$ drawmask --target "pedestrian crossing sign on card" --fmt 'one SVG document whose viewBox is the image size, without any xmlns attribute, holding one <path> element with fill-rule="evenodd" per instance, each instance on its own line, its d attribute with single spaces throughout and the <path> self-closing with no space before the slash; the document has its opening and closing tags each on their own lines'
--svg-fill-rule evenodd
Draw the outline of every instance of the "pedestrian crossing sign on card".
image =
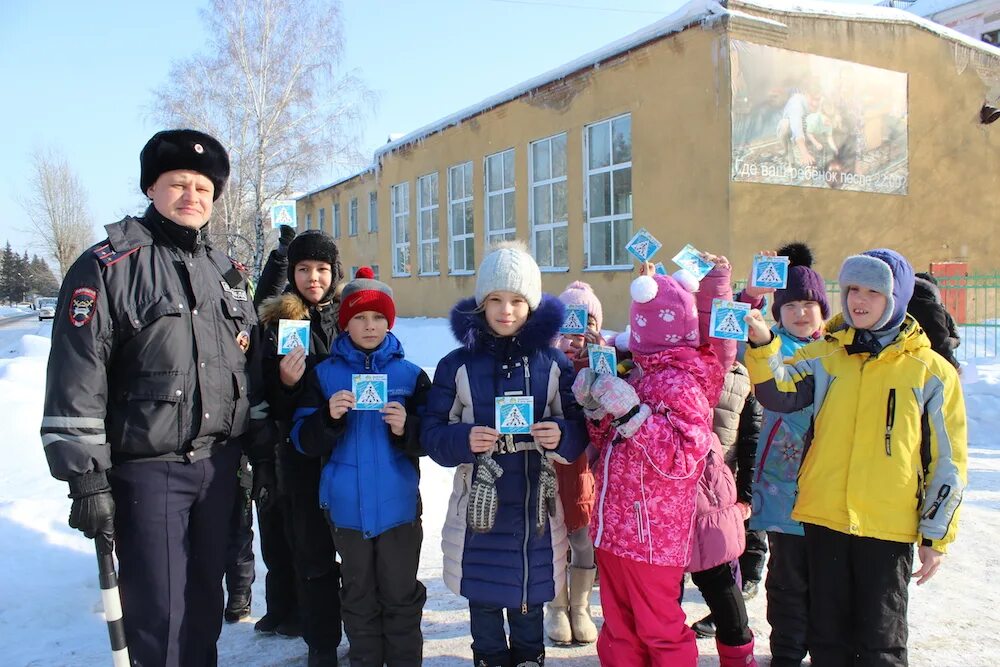
<svg viewBox="0 0 1000 667">
<path fill-rule="evenodd" d="M 286 355 L 296 348 L 303 347 L 307 355 L 309 352 L 310 330 L 310 321 L 306 320 L 294 320 L 280 319 L 278 329 L 278 346 L 277 351 L 278 355 Z"/>
<path fill-rule="evenodd" d="M 575 335 L 583 335 L 586 331 L 588 319 L 588 313 L 586 307 L 582 306 L 567 306 L 565 310 L 565 317 L 562 325 L 559 330 L 560 334 Z"/>
<path fill-rule="evenodd" d="M 626 250 L 642 262 L 648 261 L 663 245 L 645 229 L 642 229 L 635 234 L 626 246 Z"/>
<path fill-rule="evenodd" d="M 616 352 L 615 348 L 610 346 L 592 345 L 588 346 L 589 367 L 597 374 L 602 374 L 617 375 L 615 370 L 617 365 Z"/>
<path fill-rule="evenodd" d="M 497 430 L 502 434 L 529 434 L 531 426 L 534 422 L 533 412 L 535 400 L 531 397 L 495 397 L 495 421 Z"/>
<path fill-rule="evenodd" d="M 710 336 L 722 339 L 744 341 L 748 340 L 748 326 L 744 319 L 750 310 L 750 305 L 746 303 L 728 301 L 721 299 L 713 299 L 711 314 Z"/>
<path fill-rule="evenodd" d="M 280 201 L 271 205 L 271 224 L 272 228 L 276 228 L 281 225 L 286 225 L 292 227 L 296 227 L 296 207 L 294 201 Z"/>
<path fill-rule="evenodd" d="M 672 259 L 674 263 L 693 274 L 700 281 L 715 267 L 714 263 L 704 258 L 698 250 L 690 244 L 686 244 Z"/>
<path fill-rule="evenodd" d="M 755 255 L 753 261 L 751 287 L 785 289 L 787 285 L 789 262 L 789 257 Z"/>
<path fill-rule="evenodd" d="M 355 410 L 381 410 L 387 403 L 387 374 L 352 374 L 352 387 L 355 399 Z"/>
<path fill-rule="evenodd" d="M 657 262 L 654 266 L 654 271 L 656 275 L 668 275 L 667 271 L 665 267 L 662 262 Z"/>
</svg>

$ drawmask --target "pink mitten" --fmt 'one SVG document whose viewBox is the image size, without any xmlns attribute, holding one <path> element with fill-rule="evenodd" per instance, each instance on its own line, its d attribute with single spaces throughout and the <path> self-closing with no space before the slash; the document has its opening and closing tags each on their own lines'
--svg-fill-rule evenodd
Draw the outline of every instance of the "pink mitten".
<svg viewBox="0 0 1000 667">
<path fill-rule="evenodd" d="M 572 388 L 573 393 L 579 405 L 584 408 L 585 414 L 589 419 L 602 419 L 605 413 L 602 407 L 596 400 L 592 393 L 592 386 L 596 376 L 592 369 L 588 368 L 584 368 L 579 371 L 573 383 Z"/>
<path fill-rule="evenodd" d="M 602 374 L 594 382 L 591 388 L 591 396 L 598 402 L 602 408 L 615 417 L 615 425 L 620 434 L 627 438 L 632 436 L 651 413 L 647 405 L 641 404 L 638 396 L 633 387 L 627 382 L 615 376 Z"/>
</svg>

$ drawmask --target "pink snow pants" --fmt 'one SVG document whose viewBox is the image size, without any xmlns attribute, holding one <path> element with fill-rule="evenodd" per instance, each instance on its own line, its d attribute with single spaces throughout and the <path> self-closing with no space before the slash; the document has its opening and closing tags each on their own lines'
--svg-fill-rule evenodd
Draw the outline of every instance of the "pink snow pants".
<svg viewBox="0 0 1000 667">
<path fill-rule="evenodd" d="M 637 667 L 695 667 L 699 658 L 695 635 L 686 624 L 686 617 L 678 601 L 683 580 L 684 568 L 652 565 L 618 557 L 603 549 L 595 549 L 600 575 L 600 594 L 604 621 L 596 646 L 601 665 Z"/>
</svg>

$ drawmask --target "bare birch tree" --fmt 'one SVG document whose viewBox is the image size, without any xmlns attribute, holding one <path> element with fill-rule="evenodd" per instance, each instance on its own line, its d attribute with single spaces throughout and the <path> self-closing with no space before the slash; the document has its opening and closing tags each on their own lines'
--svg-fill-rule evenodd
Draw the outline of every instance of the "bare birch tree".
<svg viewBox="0 0 1000 667">
<path fill-rule="evenodd" d="M 173 63 L 168 81 L 154 93 L 153 116 L 170 126 L 200 129 L 216 136 L 230 151 L 232 174 L 224 193 L 216 204 L 214 218 L 223 228 L 209 231 L 226 235 L 229 252 L 251 264 L 258 275 L 261 270 L 269 226 L 269 202 L 291 195 L 325 165 L 360 167 L 363 162 L 356 148 L 360 120 L 372 104 L 373 95 L 354 73 L 339 71 L 343 48 L 343 27 L 339 3 L 335 0 L 213 0 L 203 15 L 211 39 L 207 52 Z"/>
<path fill-rule="evenodd" d="M 84 249 L 92 243 L 93 235 L 92 219 L 88 209 L 88 197 L 77 174 L 72 170 L 65 156 L 53 149 L 37 150 L 31 159 L 31 171 L 26 195 L 18 200 L 27 215 L 33 232 L 43 250 L 58 266 L 60 280 Z"/>
</svg>

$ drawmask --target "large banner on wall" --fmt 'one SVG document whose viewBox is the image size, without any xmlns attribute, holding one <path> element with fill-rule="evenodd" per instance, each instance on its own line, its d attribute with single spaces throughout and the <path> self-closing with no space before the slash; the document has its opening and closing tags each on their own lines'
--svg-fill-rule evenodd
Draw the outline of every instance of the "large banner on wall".
<svg viewBox="0 0 1000 667">
<path fill-rule="evenodd" d="M 810 54 L 733 40 L 730 47 L 732 94 L 732 181 L 738 181 L 905 195 L 908 187 L 907 104 L 907 74 Z"/>
</svg>

